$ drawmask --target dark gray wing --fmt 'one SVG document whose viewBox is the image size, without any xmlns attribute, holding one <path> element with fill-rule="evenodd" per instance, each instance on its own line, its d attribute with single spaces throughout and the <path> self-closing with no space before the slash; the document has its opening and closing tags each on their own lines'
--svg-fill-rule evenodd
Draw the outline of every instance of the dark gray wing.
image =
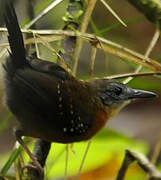
<svg viewBox="0 0 161 180">
<path fill-rule="evenodd" d="M 61 80 L 66 80 L 68 76 L 68 72 L 60 66 L 59 65 L 55 63 L 42 60 L 34 58 L 33 60 L 32 56 L 29 60 L 29 63 L 32 68 L 37 71 L 40 72 L 46 73 L 55 77 L 56 78 L 60 79 Z"/>
</svg>

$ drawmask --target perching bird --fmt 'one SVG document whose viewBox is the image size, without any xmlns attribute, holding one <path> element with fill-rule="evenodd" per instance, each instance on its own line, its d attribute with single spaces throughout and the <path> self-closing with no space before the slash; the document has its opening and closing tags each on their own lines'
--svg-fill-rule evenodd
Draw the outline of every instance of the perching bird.
<svg viewBox="0 0 161 180">
<path fill-rule="evenodd" d="M 3 64 L 5 75 L 4 83 L 5 87 L 5 102 L 9 109 L 16 117 L 18 124 L 15 131 L 16 138 L 24 148 L 35 163 L 38 166 L 36 161 L 25 145 L 21 137 L 24 136 L 29 136 L 42 139 L 50 142 L 69 143 L 87 140 L 94 136 L 97 132 L 103 128 L 106 123 L 122 105 L 126 101 L 137 98 L 148 98 L 156 96 L 154 93 L 146 91 L 133 89 L 119 82 L 106 79 L 94 79 L 85 81 L 79 80 L 74 77 L 64 69 L 57 64 L 41 60 L 37 58 L 28 56 L 25 49 L 22 34 L 17 19 L 15 11 L 12 5 L 7 5 L 5 9 L 4 19 L 8 30 L 8 39 L 11 50 L 6 60 Z"/>
</svg>

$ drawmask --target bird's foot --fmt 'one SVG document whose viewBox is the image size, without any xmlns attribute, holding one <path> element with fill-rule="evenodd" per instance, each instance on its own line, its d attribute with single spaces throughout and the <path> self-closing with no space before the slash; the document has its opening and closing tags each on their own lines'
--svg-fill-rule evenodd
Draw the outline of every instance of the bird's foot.
<svg viewBox="0 0 161 180">
<path fill-rule="evenodd" d="M 44 172 L 42 167 L 40 166 L 41 167 L 37 167 L 33 162 L 30 164 L 28 164 L 23 167 L 23 170 L 27 169 L 27 175 L 29 175 L 31 177 L 32 176 L 36 177 L 36 179 L 44 180 Z"/>
</svg>

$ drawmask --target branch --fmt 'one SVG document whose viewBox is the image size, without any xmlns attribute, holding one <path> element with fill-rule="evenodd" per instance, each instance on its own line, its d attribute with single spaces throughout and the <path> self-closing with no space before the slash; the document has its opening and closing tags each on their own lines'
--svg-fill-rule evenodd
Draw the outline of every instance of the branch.
<svg viewBox="0 0 161 180">
<path fill-rule="evenodd" d="M 34 151 L 33 154 L 42 167 L 43 168 L 44 168 L 47 157 L 50 150 L 51 144 L 50 142 L 45 141 L 41 139 L 37 139 L 34 147 Z M 35 165 L 31 162 L 23 171 L 21 179 L 22 178 L 24 180 L 38 180 L 40 179 L 40 175 L 37 169 L 31 168 L 30 169 L 30 164 L 33 165 Z"/>
<path fill-rule="evenodd" d="M 56 0 L 53 2 L 48 6 L 41 12 L 31 21 L 27 24 L 25 25 L 25 29 L 28 29 L 34 24 L 38 21 L 44 16 L 48 13 L 56 6 L 63 1 L 61 0 Z"/>
<path fill-rule="evenodd" d="M 161 69 L 161 64 L 158 62 L 152 59 L 148 58 L 143 55 L 125 47 L 121 45 L 108 40 L 101 37 L 86 33 L 82 33 L 78 31 L 74 32 L 72 31 L 54 30 L 24 30 L 23 28 L 22 32 L 29 33 L 39 34 L 44 35 L 54 35 L 64 37 L 68 36 L 79 37 L 89 42 L 94 45 L 98 48 L 104 51 L 119 57 L 131 62 L 141 65 L 150 69 L 154 71 L 160 71 Z M 6 28 L 0 28 L 1 33 L 6 31 Z"/>
<path fill-rule="evenodd" d="M 144 14 L 145 17 L 154 24 L 160 29 L 161 29 L 161 17 L 160 19 L 161 13 L 161 1 L 159 0 L 128 0 L 129 2 L 130 3 L 135 7 L 143 14 Z"/>
<path fill-rule="evenodd" d="M 65 16 L 64 15 L 63 19 L 65 23 L 63 30 L 71 30 L 75 31 L 79 28 L 81 20 L 81 17 L 83 13 L 83 4 L 82 0 L 68 0 L 70 1 L 68 6 L 67 9 Z M 62 40 L 61 47 L 62 48 L 64 52 L 60 51 L 59 53 L 68 65 L 69 65 L 71 60 L 72 60 L 74 51 L 75 50 L 76 42 L 76 37 L 75 37 L 70 36 L 66 37 Z"/>
<path fill-rule="evenodd" d="M 105 77 L 103 78 L 106 79 L 118 79 L 130 77 L 135 77 L 146 76 L 161 75 L 161 71 L 159 72 L 142 72 L 138 73 L 140 72 L 136 73 L 135 72 L 131 73 L 121 74 L 113 75 Z"/>
<path fill-rule="evenodd" d="M 85 33 L 87 29 L 89 21 L 91 17 L 91 15 L 93 11 L 96 4 L 97 0 L 89 0 L 88 3 L 84 16 L 82 21 L 81 30 L 79 30 L 83 33 Z M 79 38 L 78 38 L 76 51 L 75 52 L 75 60 L 73 68 L 73 73 L 76 74 L 78 65 L 79 59 L 83 44 L 83 40 Z"/>
<path fill-rule="evenodd" d="M 126 150 L 126 152 L 124 160 L 120 169 L 116 180 L 123 180 L 126 172 L 129 166 L 135 161 L 137 161 L 139 165 L 145 172 L 149 174 L 150 180 L 161 180 L 161 174 L 156 168 L 147 158 L 147 157 L 142 154 L 142 153 L 130 150 Z"/>
</svg>

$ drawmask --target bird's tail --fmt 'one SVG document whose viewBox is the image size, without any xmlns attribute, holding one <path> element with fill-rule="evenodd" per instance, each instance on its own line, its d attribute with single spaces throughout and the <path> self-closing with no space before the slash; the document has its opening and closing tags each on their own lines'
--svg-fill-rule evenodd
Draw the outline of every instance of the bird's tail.
<svg viewBox="0 0 161 180">
<path fill-rule="evenodd" d="M 5 65 L 5 69 L 11 73 L 12 72 L 19 68 L 23 68 L 26 63 L 27 63 L 26 59 L 26 55 L 23 38 L 18 22 L 14 7 L 13 6 L 10 2 L 10 4 L 6 3 L 5 9 L 4 18 L 8 32 L 8 39 L 11 51 L 10 56 L 7 61 Z"/>
</svg>

